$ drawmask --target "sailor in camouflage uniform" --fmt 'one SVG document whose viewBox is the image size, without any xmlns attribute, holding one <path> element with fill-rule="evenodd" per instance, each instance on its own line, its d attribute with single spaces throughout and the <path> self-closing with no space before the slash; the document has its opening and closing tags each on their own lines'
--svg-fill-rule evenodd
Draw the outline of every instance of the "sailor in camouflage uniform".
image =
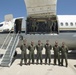
<svg viewBox="0 0 76 75">
<path fill-rule="evenodd" d="M 47 64 L 47 59 L 49 59 L 49 64 L 50 66 L 51 58 L 51 51 L 49 51 L 53 48 L 52 47 L 49 43 L 49 40 L 47 40 L 45 46 L 45 64 Z"/>
<path fill-rule="evenodd" d="M 29 53 L 29 66 L 30 64 L 31 58 L 32 60 L 32 64 L 34 64 L 34 54 L 35 46 L 33 41 L 31 41 L 31 45 L 28 47 Z"/>
<path fill-rule="evenodd" d="M 65 59 L 66 68 L 68 65 L 67 57 L 68 51 L 68 47 L 64 44 L 66 43 L 62 42 L 61 51 L 61 64 L 63 67 L 63 59 Z"/>
<path fill-rule="evenodd" d="M 60 65 L 60 46 L 59 48 L 58 43 L 59 42 L 55 41 L 55 45 L 53 46 L 54 54 L 54 64 L 55 66 L 57 62 L 56 62 L 58 59 L 58 65 Z"/>
<path fill-rule="evenodd" d="M 40 58 L 40 62 L 42 65 L 42 54 L 43 46 L 40 40 L 38 40 L 38 45 L 36 46 L 37 52 L 37 65 L 39 60 Z"/>
<path fill-rule="evenodd" d="M 22 67 L 22 63 L 24 59 L 25 66 L 27 62 L 27 47 L 26 40 L 21 40 L 23 41 L 20 47 L 21 51 L 21 60 L 20 64 Z"/>
</svg>

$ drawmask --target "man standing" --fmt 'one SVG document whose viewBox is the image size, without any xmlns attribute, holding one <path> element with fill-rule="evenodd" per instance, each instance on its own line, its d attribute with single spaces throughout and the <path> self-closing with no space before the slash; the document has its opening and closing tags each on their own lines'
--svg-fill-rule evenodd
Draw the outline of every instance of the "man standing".
<svg viewBox="0 0 76 75">
<path fill-rule="evenodd" d="M 66 43 L 62 42 L 61 51 L 61 64 L 63 67 L 63 59 L 65 59 L 66 68 L 68 65 L 67 57 L 68 51 L 68 47 L 64 44 Z"/>
<path fill-rule="evenodd" d="M 52 47 L 49 43 L 49 40 L 47 40 L 45 46 L 45 64 L 47 64 L 47 60 L 49 57 L 49 64 L 50 66 L 51 58 L 51 54 L 50 49 L 51 51 Z"/>
<path fill-rule="evenodd" d="M 33 41 L 31 41 L 31 45 L 28 47 L 29 53 L 29 66 L 30 64 L 31 58 L 32 60 L 32 64 L 34 64 L 34 54 L 35 46 Z"/>
<path fill-rule="evenodd" d="M 53 48 L 54 52 L 54 65 L 56 65 L 56 60 L 58 60 L 58 65 L 60 65 L 60 46 L 59 48 L 58 43 L 59 42 L 55 41 L 55 44 Z"/>
<path fill-rule="evenodd" d="M 36 32 L 37 25 L 36 24 L 36 19 L 33 19 L 32 24 L 32 32 Z"/>
<path fill-rule="evenodd" d="M 40 40 L 39 39 L 38 44 L 36 47 L 37 51 L 37 65 L 38 63 L 39 58 L 40 60 L 41 65 L 42 63 L 42 54 L 43 46 Z"/>
<path fill-rule="evenodd" d="M 51 32 L 52 34 L 52 28 L 53 24 L 51 20 L 51 18 L 49 18 L 47 22 L 48 24 L 48 32 Z"/>
<path fill-rule="evenodd" d="M 21 60 L 20 64 L 22 67 L 22 63 L 24 59 L 25 66 L 27 62 L 27 47 L 26 40 L 21 40 L 23 41 L 21 47 L 20 45 L 21 53 Z"/>
</svg>

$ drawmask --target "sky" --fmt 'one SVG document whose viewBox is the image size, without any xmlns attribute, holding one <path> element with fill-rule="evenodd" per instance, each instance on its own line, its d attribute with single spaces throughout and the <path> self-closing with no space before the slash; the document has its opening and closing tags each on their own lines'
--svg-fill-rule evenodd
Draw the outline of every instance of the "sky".
<svg viewBox="0 0 76 75">
<path fill-rule="evenodd" d="M 19 17 L 26 17 L 27 16 L 26 12 L 27 13 L 25 5 L 24 0 L 0 0 L 0 22 L 4 21 L 4 16 L 7 14 L 13 14 L 14 18 Z M 57 15 L 76 15 L 76 0 L 58 0 L 57 3 Z"/>
</svg>

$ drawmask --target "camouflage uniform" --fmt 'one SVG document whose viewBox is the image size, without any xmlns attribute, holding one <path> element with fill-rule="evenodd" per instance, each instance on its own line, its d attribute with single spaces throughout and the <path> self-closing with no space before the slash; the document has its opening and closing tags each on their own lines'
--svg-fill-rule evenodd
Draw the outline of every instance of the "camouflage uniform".
<svg viewBox="0 0 76 75">
<path fill-rule="evenodd" d="M 28 48 L 29 50 L 29 65 L 30 63 L 31 58 L 32 60 L 33 65 L 34 63 L 34 53 L 35 47 L 32 41 L 31 44 Z"/>
<path fill-rule="evenodd" d="M 38 45 L 36 46 L 37 52 L 37 65 L 38 63 L 39 58 L 40 60 L 41 65 L 42 63 L 42 56 L 43 44 L 42 46 L 41 41 L 38 41 Z"/>
<path fill-rule="evenodd" d="M 60 46 L 59 48 L 58 44 L 55 44 L 54 48 L 53 46 L 54 54 L 54 65 L 56 65 L 56 60 L 58 60 L 58 65 L 60 65 Z"/>
<path fill-rule="evenodd" d="M 48 21 L 48 32 L 52 32 L 52 22 L 50 18 Z"/>
<path fill-rule="evenodd" d="M 50 51 L 52 48 L 51 44 L 50 46 L 49 43 L 46 43 L 45 48 L 45 65 L 47 62 L 48 57 L 49 59 L 49 65 L 51 61 L 51 51 Z"/>
<path fill-rule="evenodd" d="M 27 62 L 27 45 L 24 43 L 22 43 L 21 47 L 20 45 L 21 53 L 21 60 L 20 64 L 21 66 L 24 58 L 25 65 Z"/>
<path fill-rule="evenodd" d="M 63 59 L 65 59 L 66 67 L 68 66 L 67 56 L 68 52 L 68 48 L 65 44 L 64 46 L 64 43 L 62 43 L 61 50 L 61 64 L 63 67 Z"/>
<path fill-rule="evenodd" d="M 36 24 L 36 20 L 34 18 L 32 26 L 32 31 L 35 32 L 36 32 L 36 29 L 37 25 Z"/>
</svg>

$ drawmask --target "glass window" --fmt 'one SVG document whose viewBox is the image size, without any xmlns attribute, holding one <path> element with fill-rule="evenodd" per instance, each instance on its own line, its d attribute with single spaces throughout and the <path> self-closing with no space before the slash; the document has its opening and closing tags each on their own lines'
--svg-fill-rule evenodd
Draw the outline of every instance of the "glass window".
<svg viewBox="0 0 76 75">
<path fill-rule="evenodd" d="M 76 26 L 76 21 L 75 24 Z"/>
<path fill-rule="evenodd" d="M 73 23 L 71 21 L 70 25 L 73 26 Z"/>
<path fill-rule="evenodd" d="M 61 26 L 63 26 L 63 23 L 61 21 Z"/>
<path fill-rule="evenodd" d="M 0 27 L 4 25 L 2 24 L 0 24 Z"/>
<path fill-rule="evenodd" d="M 68 23 L 66 21 L 65 25 L 68 26 Z"/>
</svg>

